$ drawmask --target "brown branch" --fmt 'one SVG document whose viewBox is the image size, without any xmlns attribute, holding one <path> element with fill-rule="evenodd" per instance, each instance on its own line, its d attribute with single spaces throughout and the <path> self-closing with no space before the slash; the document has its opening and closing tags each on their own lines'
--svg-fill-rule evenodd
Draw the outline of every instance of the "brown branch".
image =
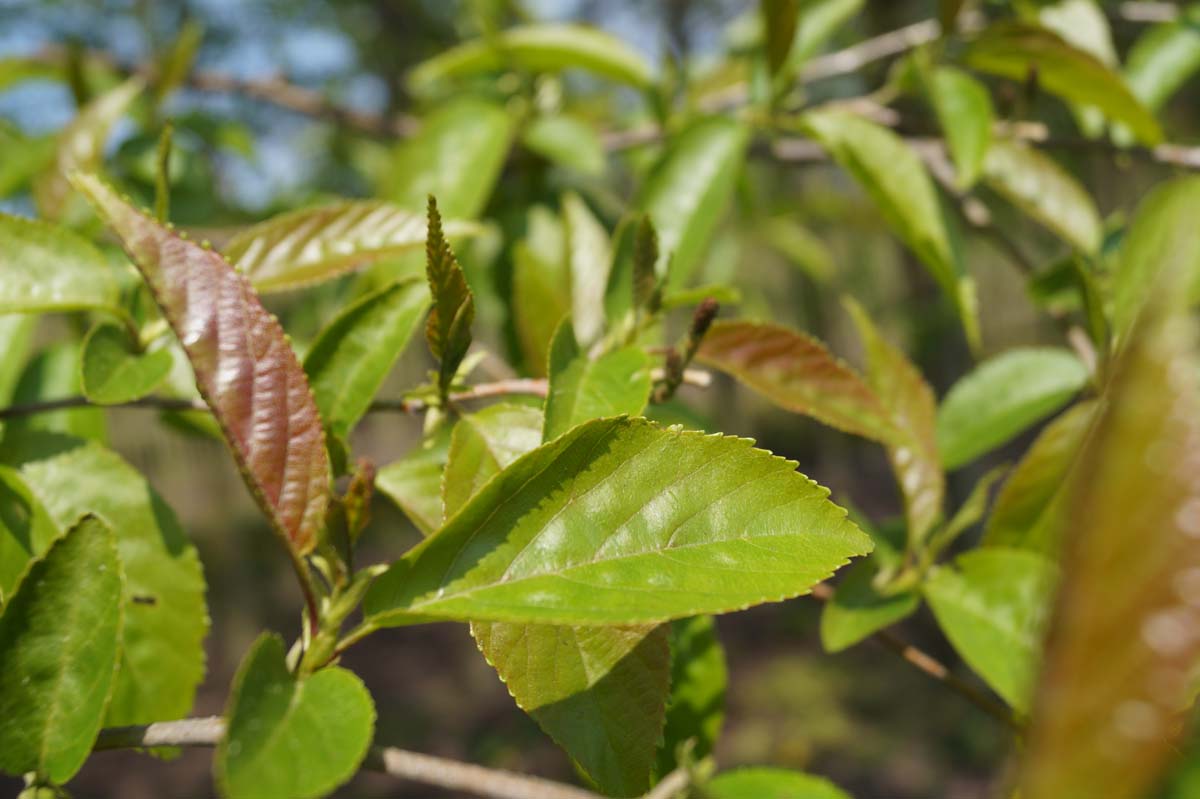
<svg viewBox="0 0 1200 799">
<path fill-rule="evenodd" d="M 603 799 L 601 795 L 585 789 L 534 776 L 490 768 L 392 747 L 372 746 L 364 760 L 363 768 L 419 783 L 490 799 Z M 225 721 L 220 717 L 205 717 L 102 730 L 92 750 L 98 751 L 132 748 L 178 747 L 212 747 L 219 743 L 225 732 Z M 671 773 L 646 795 L 643 799 L 669 799 L 688 785 L 688 775 L 680 770 Z"/>
<path fill-rule="evenodd" d="M 955 674 L 943 663 L 917 647 L 905 641 L 892 631 L 885 628 L 873 634 L 870 638 L 928 676 L 955 692 L 984 712 L 1020 735 L 1025 731 L 1022 726 L 1007 707 L 991 698 L 988 694 Z M 812 596 L 822 602 L 831 601 L 834 595 L 834 588 L 826 583 L 818 583 L 811 591 Z"/>
</svg>

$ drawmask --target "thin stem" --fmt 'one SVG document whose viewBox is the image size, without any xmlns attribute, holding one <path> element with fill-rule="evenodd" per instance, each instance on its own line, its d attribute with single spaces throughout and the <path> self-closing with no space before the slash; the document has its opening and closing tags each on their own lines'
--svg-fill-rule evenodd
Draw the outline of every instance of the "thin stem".
<svg viewBox="0 0 1200 799">
<path fill-rule="evenodd" d="M 936 658 L 904 640 L 890 630 L 885 629 L 873 634 L 871 638 L 923 673 L 954 691 L 988 715 L 998 720 L 1017 734 L 1023 734 L 1024 729 L 1006 706 L 997 702 L 980 689 L 951 672 L 949 668 Z M 826 583 L 818 583 L 812 590 L 811 595 L 822 602 L 831 601 L 835 590 Z"/>
</svg>

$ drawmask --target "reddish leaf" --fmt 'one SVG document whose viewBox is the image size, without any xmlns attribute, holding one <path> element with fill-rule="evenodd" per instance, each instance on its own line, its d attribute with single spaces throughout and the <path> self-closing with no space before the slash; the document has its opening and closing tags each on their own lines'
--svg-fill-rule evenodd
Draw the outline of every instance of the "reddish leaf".
<svg viewBox="0 0 1200 799">
<path fill-rule="evenodd" d="M 439 390 L 444 397 L 471 342 L 471 327 L 475 313 L 473 296 L 468 286 L 462 269 L 444 236 L 442 222 L 435 199 L 430 195 L 428 202 L 428 212 L 426 252 L 427 263 L 426 268 L 433 304 L 426 323 L 426 335 L 431 351 L 439 361 Z"/>
<path fill-rule="evenodd" d="M 900 433 L 890 420 L 888 412 L 875 393 L 852 368 L 834 356 L 816 339 L 780 326 L 742 321 L 716 322 L 705 335 L 697 357 L 699 361 L 731 375 L 785 409 L 810 416 L 827 425 L 885 443 L 895 441 Z"/>
<path fill-rule="evenodd" d="M 303 371 L 278 321 L 264 309 L 246 277 L 236 272 L 219 254 L 186 240 L 128 204 L 97 177 L 76 173 L 72 180 L 123 240 L 126 250 L 143 275 L 186 352 L 195 373 L 198 388 L 224 431 L 250 491 L 296 557 L 312 549 L 329 500 L 329 468 L 318 411 Z"/>
</svg>

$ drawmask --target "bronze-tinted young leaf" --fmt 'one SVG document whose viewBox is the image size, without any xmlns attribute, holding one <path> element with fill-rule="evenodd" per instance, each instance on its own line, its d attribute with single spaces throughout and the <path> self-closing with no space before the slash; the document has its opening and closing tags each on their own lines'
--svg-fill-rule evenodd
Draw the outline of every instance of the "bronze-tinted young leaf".
<svg viewBox="0 0 1200 799">
<path fill-rule="evenodd" d="M 426 325 L 426 336 L 431 350 L 440 363 L 439 372 L 439 388 L 443 395 L 448 391 L 457 370 L 471 343 L 471 326 L 474 319 L 474 300 L 462 270 L 445 238 L 435 198 L 430 196 L 428 207 L 428 229 L 426 247 L 426 268 L 433 304 Z"/>
<path fill-rule="evenodd" d="M 278 321 L 265 310 L 246 277 L 235 271 L 219 254 L 186 240 L 133 207 L 95 176 L 76 174 L 75 184 L 85 193 L 118 235 L 146 280 L 191 361 L 199 389 L 222 428 L 253 496 L 296 558 L 312 549 L 330 498 L 330 476 L 321 421 L 305 375 Z"/>
<path fill-rule="evenodd" d="M 900 433 L 890 419 L 890 413 L 875 393 L 852 368 L 834 356 L 818 341 L 804 334 L 776 325 L 742 321 L 717 321 L 706 333 L 697 356 L 699 362 L 728 373 L 785 409 L 810 416 L 827 425 L 885 443 L 898 439 Z"/>
<path fill-rule="evenodd" d="M 889 459 L 904 499 L 909 543 L 914 545 L 923 540 L 941 513 L 945 492 L 945 480 L 940 461 L 936 431 L 937 405 L 932 389 L 904 353 L 884 338 L 864 310 L 855 302 L 848 300 L 846 305 L 858 329 L 868 361 L 868 382 L 882 405 L 888 409 L 893 427 L 900 432 L 899 437 L 887 442 Z"/>
<path fill-rule="evenodd" d="M 1113 799 L 1144 797 L 1172 752 L 1192 695 L 1190 688 L 1200 656 L 1200 576 L 1200 492 L 1200 380 L 1196 368 L 1196 334 L 1191 318 L 1170 303 L 1187 273 L 1174 269 L 1160 282 L 1149 308 L 1136 319 L 1122 352 L 1115 359 L 1099 417 L 1072 474 L 1068 490 L 1068 512 L 1064 514 L 1063 582 L 1053 614 L 1034 711 L 1021 796 L 1027 799 L 1097 796 Z"/>
</svg>

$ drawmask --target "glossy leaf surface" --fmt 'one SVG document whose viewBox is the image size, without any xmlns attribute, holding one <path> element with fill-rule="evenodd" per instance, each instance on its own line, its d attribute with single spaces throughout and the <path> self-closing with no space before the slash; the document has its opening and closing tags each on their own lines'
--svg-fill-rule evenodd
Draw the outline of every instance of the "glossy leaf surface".
<svg viewBox="0 0 1200 799">
<path fill-rule="evenodd" d="M 304 374 L 278 321 L 265 310 L 246 278 L 238 273 L 218 254 L 182 238 L 129 205 L 98 179 L 81 174 L 75 181 L 120 236 L 188 355 L 200 390 L 226 436 L 252 494 L 296 558 L 311 550 L 330 498 L 329 469 L 320 417 Z"/>
<path fill-rule="evenodd" d="M 32 313 L 86 309 L 97 309 L 116 312 L 119 304 L 118 289 L 115 273 L 99 250 L 87 240 L 72 231 L 45 222 L 0 214 L 0 302 L 0 313 Z"/>
<path fill-rule="evenodd" d="M 39 560 L 33 564 L 0 616 L 0 768 L 16 777 L 32 770 L 62 784 L 82 766 L 100 729 L 118 663 L 122 616 L 122 586 L 121 567 L 111 528 L 91 516 L 76 525 Z"/>
<path fill-rule="evenodd" d="M 339 667 L 328 667 L 298 680 L 287 668 L 282 639 L 266 634 L 256 641 L 237 672 L 226 713 L 227 730 L 215 753 L 214 767 L 223 795 L 231 799 L 290 797 L 296 799 L 323 796 L 352 777 L 366 754 L 374 732 L 375 709 L 370 694 L 355 674 Z"/>
<path fill-rule="evenodd" d="M 364 605 L 369 620 L 382 625 L 413 623 L 437 618 L 568 624 L 645 624 L 708 612 L 724 612 L 802 594 L 853 556 L 869 552 L 872 543 L 826 498 L 828 492 L 794 471 L 794 464 L 752 448 L 749 441 L 658 428 L 645 420 L 618 418 L 588 422 L 517 460 L 490 482 L 437 533 L 412 550 L 374 583 Z"/>
</svg>

